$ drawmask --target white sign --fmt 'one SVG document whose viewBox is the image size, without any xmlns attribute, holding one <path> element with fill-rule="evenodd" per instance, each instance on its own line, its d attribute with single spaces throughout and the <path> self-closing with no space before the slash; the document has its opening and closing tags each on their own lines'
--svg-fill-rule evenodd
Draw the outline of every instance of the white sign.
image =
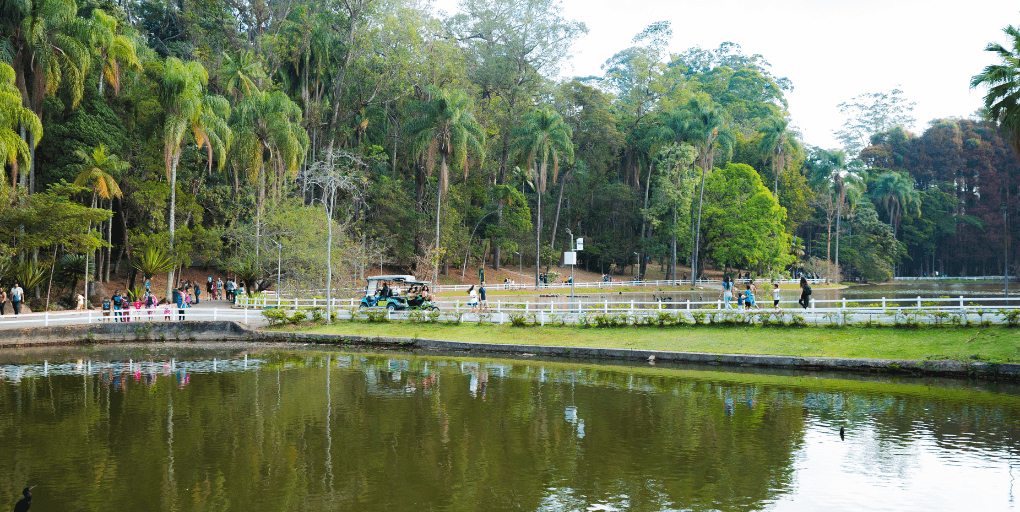
<svg viewBox="0 0 1020 512">
<path fill-rule="evenodd" d="M 576 265 L 576 252 L 564 252 L 564 265 Z"/>
<path fill-rule="evenodd" d="M 576 243 L 576 250 L 579 251 L 583 250 L 583 246 L 584 240 L 583 238 L 577 238 Z"/>
</svg>

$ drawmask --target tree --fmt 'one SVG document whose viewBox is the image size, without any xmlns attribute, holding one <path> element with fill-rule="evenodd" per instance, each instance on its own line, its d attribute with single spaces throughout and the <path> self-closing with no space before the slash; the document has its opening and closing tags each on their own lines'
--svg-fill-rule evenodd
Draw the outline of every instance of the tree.
<svg viewBox="0 0 1020 512">
<path fill-rule="evenodd" d="M 716 262 L 725 266 L 750 268 L 763 273 L 780 269 L 794 262 L 796 258 L 790 254 L 791 238 L 784 226 L 786 211 L 763 184 L 757 172 L 747 164 L 731 164 L 713 171 L 706 185 L 706 209 L 705 213 L 707 250 Z"/>
<path fill-rule="evenodd" d="M 281 92 L 261 92 L 253 88 L 236 106 L 231 114 L 230 131 L 234 138 L 233 151 L 237 167 L 246 172 L 249 181 L 257 187 L 258 192 L 256 216 L 256 236 L 259 236 L 261 219 L 265 209 L 267 170 L 268 163 L 272 171 L 273 199 L 278 200 L 286 181 L 296 175 L 304 159 L 310 144 L 307 133 L 301 125 L 302 112 L 300 107 Z M 235 168 L 235 193 L 239 186 Z"/>
<path fill-rule="evenodd" d="M 819 150 L 812 154 L 807 164 L 811 182 L 822 200 L 822 207 L 826 215 L 826 222 L 828 231 L 826 261 L 831 261 L 833 256 L 831 243 L 833 224 L 836 232 L 835 261 L 836 269 L 839 269 L 839 241 L 843 209 L 849 188 L 862 186 L 862 181 L 859 169 L 847 163 L 845 152 L 841 150 L 837 151 Z M 829 276 L 837 280 L 839 276 Z"/>
<path fill-rule="evenodd" d="M 910 218 L 920 215 L 920 195 L 914 188 L 913 180 L 904 173 L 886 171 L 879 175 L 872 190 L 872 197 L 883 209 L 893 229 L 894 236 L 898 237 L 900 223 L 904 217 Z"/>
<path fill-rule="evenodd" d="M 428 99 L 417 104 L 417 116 L 405 123 L 405 132 L 410 140 L 410 152 L 418 162 L 418 171 L 416 175 L 417 199 L 419 212 L 424 212 L 424 185 L 434 172 L 437 156 L 440 169 L 436 210 L 436 251 L 440 245 L 439 226 L 442 196 L 448 190 L 450 162 L 461 168 L 466 180 L 469 172 L 469 156 L 474 155 L 479 162 L 484 156 L 484 134 L 473 114 L 470 99 L 459 90 L 430 89 Z M 416 236 L 416 256 L 424 255 L 424 240 Z"/>
<path fill-rule="evenodd" d="M 723 147 L 726 152 L 731 151 L 734 140 L 732 133 L 727 129 L 725 109 L 699 98 L 692 98 L 684 108 L 679 110 L 672 115 L 669 121 L 670 128 L 680 142 L 686 142 L 694 146 L 699 151 L 698 163 L 702 170 L 701 182 L 697 210 L 697 221 L 693 228 L 694 242 L 692 249 L 692 288 L 697 280 L 701 225 L 706 174 L 714 165 L 715 148 L 717 144 Z"/>
<path fill-rule="evenodd" d="M 41 119 L 44 98 L 56 92 L 62 85 L 66 85 L 70 96 L 72 109 L 77 106 L 82 97 L 85 82 L 92 65 L 91 43 L 95 37 L 95 29 L 90 21 L 79 17 L 74 0 L 3 1 L 2 33 L 7 37 L 13 54 L 11 64 L 16 76 L 15 84 L 20 91 L 24 107 L 31 109 Z M 35 168 L 34 149 L 42 135 L 28 129 L 27 124 L 22 134 L 26 142 L 30 140 L 29 148 L 32 155 L 28 172 L 21 175 L 20 185 L 34 193 L 35 187 Z"/>
<path fill-rule="evenodd" d="M 180 160 L 185 133 L 190 129 L 197 145 L 208 147 L 210 170 L 213 162 L 213 151 L 217 153 L 218 165 L 222 168 L 230 141 L 230 132 L 225 120 L 229 113 L 229 106 L 222 97 L 205 95 L 205 87 L 208 81 L 208 73 L 198 61 L 184 62 L 172 57 L 166 60 L 161 73 L 156 80 L 157 95 L 164 110 L 163 134 L 164 164 L 171 190 L 168 221 L 170 238 L 169 249 L 173 254 L 176 216 L 177 169 Z M 172 268 L 168 273 L 166 296 L 171 297 L 174 280 Z"/>
<path fill-rule="evenodd" d="M 842 143 L 846 154 L 855 160 L 861 151 L 866 147 L 871 135 L 888 131 L 897 126 L 908 128 L 914 124 L 915 120 L 911 114 L 917 102 L 907 102 L 901 89 L 895 88 L 887 92 L 865 93 L 839 104 L 840 113 L 847 117 L 842 129 L 834 132 L 836 139 Z"/>
<path fill-rule="evenodd" d="M 19 170 L 23 167 L 30 165 L 33 154 L 29 145 L 16 131 L 25 126 L 32 133 L 37 135 L 33 140 L 33 144 L 37 144 L 43 132 L 42 125 L 39 117 L 31 109 L 24 107 L 21 93 L 15 85 L 15 79 L 14 70 L 7 64 L 0 62 L 0 159 L 5 167 L 9 167 L 11 171 L 10 180 L 11 187 L 17 187 Z M 0 175 L 0 189 L 4 188 L 7 180 Z"/>
<path fill-rule="evenodd" d="M 986 66 L 981 73 L 972 77 L 970 84 L 972 89 L 983 85 L 989 89 L 984 98 L 985 116 L 1004 131 L 1010 142 L 1015 154 L 1020 155 L 1020 72 L 1020 29 L 1010 25 L 1002 30 L 1007 35 L 1009 48 L 994 42 L 987 45 L 984 51 L 993 52 L 1001 63 Z"/>
<path fill-rule="evenodd" d="M 759 151 L 766 155 L 773 171 L 774 179 L 773 194 L 778 197 L 779 180 L 781 172 L 787 167 L 790 156 L 794 149 L 795 140 L 789 136 L 788 127 L 788 120 L 784 118 L 768 118 L 762 131 L 762 138 Z"/>
<path fill-rule="evenodd" d="M 535 182 L 537 198 L 536 211 L 536 270 L 536 290 L 539 286 L 539 280 L 541 249 L 542 208 L 542 195 L 545 191 L 550 163 L 554 183 L 557 178 L 561 156 L 565 162 L 572 163 L 574 156 L 571 129 L 563 120 L 559 113 L 547 107 L 534 110 L 525 116 L 522 123 L 514 133 L 514 153 L 524 160 L 531 171 Z"/>
<path fill-rule="evenodd" d="M 228 54 L 224 53 L 224 62 L 221 72 L 224 78 L 223 90 L 226 94 L 231 95 L 235 103 L 241 98 L 249 96 L 259 91 L 262 87 L 255 82 L 261 83 L 266 76 L 261 64 L 251 51 L 242 53 L 240 57 L 236 59 Z"/>
<path fill-rule="evenodd" d="M 122 192 L 113 175 L 118 174 L 130 167 L 129 163 L 121 160 L 115 155 L 108 155 L 106 146 L 101 143 L 90 153 L 80 150 L 75 151 L 75 155 L 82 163 L 78 174 L 74 182 L 76 186 L 90 188 L 92 192 L 92 208 L 96 208 L 97 198 L 108 201 L 116 197 L 122 197 Z M 84 277 L 85 297 L 89 297 L 88 283 L 90 275 L 88 271 Z M 85 268 L 88 269 L 89 253 L 85 255 Z M 91 222 L 88 230 L 91 232 Z"/>
<path fill-rule="evenodd" d="M 661 225 L 663 216 L 668 213 L 671 217 L 666 232 L 671 240 L 671 260 L 670 271 L 672 280 L 676 280 L 677 252 L 678 238 L 686 235 L 686 240 L 690 240 L 690 215 L 694 185 L 697 178 L 692 165 L 699 154 L 695 148 L 687 144 L 678 145 L 674 143 L 661 150 L 657 156 L 660 161 L 659 167 L 661 171 L 656 182 L 657 199 L 652 208 L 648 208 L 644 215 L 656 218 L 653 222 Z"/>
<path fill-rule="evenodd" d="M 94 46 L 97 53 L 96 57 L 101 71 L 98 83 L 98 91 L 102 96 L 105 81 L 113 86 L 115 93 L 120 94 L 120 64 L 123 63 L 137 70 L 141 70 L 142 66 L 137 56 L 134 40 L 122 34 L 117 34 L 118 23 L 117 19 L 96 8 L 93 12 L 92 25 L 94 29 Z"/>
</svg>

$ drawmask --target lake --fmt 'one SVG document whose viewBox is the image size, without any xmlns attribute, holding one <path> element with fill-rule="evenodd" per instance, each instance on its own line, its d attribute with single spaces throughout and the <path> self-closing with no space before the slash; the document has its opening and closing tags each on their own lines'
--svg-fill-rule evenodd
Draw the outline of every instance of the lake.
<svg viewBox="0 0 1020 512">
<path fill-rule="evenodd" d="M 0 351 L 0 458 L 5 464 L 0 504 L 12 507 L 25 484 L 37 484 L 33 510 L 279 511 L 284 510 L 506 510 L 549 511 L 794 510 L 799 511 L 1012 510 L 1016 507 L 1020 394 L 1014 385 L 940 379 L 878 378 L 850 375 L 558 360 L 495 359 L 459 354 L 335 351 L 315 347 L 227 344 L 128 345 Z"/>
</svg>

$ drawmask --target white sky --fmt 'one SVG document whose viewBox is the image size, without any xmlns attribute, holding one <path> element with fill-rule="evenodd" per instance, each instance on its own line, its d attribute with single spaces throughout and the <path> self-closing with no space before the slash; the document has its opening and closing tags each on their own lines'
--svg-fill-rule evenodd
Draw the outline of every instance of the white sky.
<svg viewBox="0 0 1020 512">
<path fill-rule="evenodd" d="M 774 75 L 791 79 L 795 91 L 787 95 L 794 127 L 802 132 L 805 143 L 831 149 L 838 146 L 831 133 L 844 123 L 836 105 L 862 93 L 887 91 L 898 86 L 907 100 L 916 102 L 914 131 L 919 135 L 933 118 L 968 116 L 981 106 L 983 90 L 969 90 L 969 79 L 995 60 L 991 53 L 982 51 L 990 41 L 1006 43 L 1002 27 L 1020 24 L 1020 3 L 1003 0 L 776 0 L 769 2 L 749 0 L 730 0 L 726 2 L 649 0 L 562 0 L 565 17 L 586 23 L 590 31 L 574 47 L 572 63 L 564 66 L 563 75 L 602 75 L 601 65 L 613 54 L 632 45 L 631 38 L 654 21 L 670 20 L 674 34 L 670 50 L 674 54 L 696 45 L 713 50 L 726 40 L 740 44 L 744 54 L 762 54 L 771 64 Z M 455 13 L 458 0 L 435 0 L 435 9 Z"/>
</svg>

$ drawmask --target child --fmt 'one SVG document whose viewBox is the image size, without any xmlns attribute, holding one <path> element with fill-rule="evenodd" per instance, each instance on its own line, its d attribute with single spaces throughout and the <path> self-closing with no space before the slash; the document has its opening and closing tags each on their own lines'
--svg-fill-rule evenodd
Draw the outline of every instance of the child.
<svg viewBox="0 0 1020 512">
<path fill-rule="evenodd" d="M 102 302 L 102 310 L 103 322 L 107 322 L 110 321 L 110 317 L 112 304 L 110 298 L 106 297 Z"/>
<path fill-rule="evenodd" d="M 746 285 L 746 292 L 745 304 L 747 309 L 751 309 L 756 307 L 756 298 L 754 292 L 753 294 L 752 285 Z"/>
<path fill-rule="evenodd" d="M 164 313 L 165 321 L 170 321 L 171 319 L 171 302 L 169 301 L 168 300 L 164 306 Z"/>
<path fill-rule="evenodd" d="M 780 287 L 778 283 L 774 283 L 773 289 L 772 291 L 774 306 L 775 309 L 779 309 L 780 297 Z"/>
</svg>

